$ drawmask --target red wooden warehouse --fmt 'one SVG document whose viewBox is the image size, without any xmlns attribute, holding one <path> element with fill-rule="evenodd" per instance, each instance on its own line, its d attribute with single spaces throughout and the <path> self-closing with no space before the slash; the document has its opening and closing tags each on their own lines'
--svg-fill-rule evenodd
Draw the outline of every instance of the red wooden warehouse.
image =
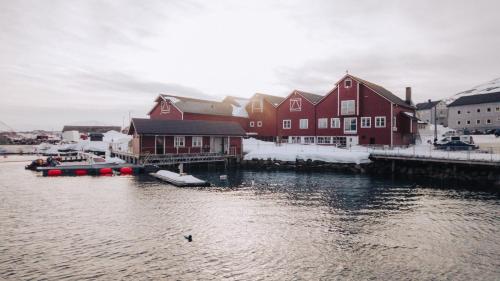
<svg viewBox="0 0 500 281">
<path fill-rule="evenodd" d="M 283 97 L 276 96 L 259 93 L 255 93 L 249 100 L 245 108 L 248 114 L 248 124 L 247 131 L 249 136 L 262 140 L 269 141 L 276 141 L 277 131 L 277 106 L 283 101 Z"/>
</svg>

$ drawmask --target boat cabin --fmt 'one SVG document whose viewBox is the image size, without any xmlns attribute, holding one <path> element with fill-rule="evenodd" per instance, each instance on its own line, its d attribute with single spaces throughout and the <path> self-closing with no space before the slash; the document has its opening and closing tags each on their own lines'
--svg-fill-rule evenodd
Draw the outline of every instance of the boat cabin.
<svg viewBox="0 0 500 281">
<path fill-rule="evenodd" d="M 133 118 L 130 125 L 129 134 L 133 136 L 132 143 L 132 153 L 136 155 L 149 154 L 188 154 L 211 153 L 240 156 L 242 155 L 242 137 L 246 134 L 243 128 L 237 122 L 217 121 L 187 120 L 165 120 L 151 119 Z"/>
</svg>

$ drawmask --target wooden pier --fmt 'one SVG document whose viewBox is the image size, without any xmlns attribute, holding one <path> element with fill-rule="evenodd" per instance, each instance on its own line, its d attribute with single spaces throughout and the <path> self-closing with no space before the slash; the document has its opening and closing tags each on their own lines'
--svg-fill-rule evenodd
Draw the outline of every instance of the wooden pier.
<svg viewBox="0 0 500 281">
<path fill-rule="evenodd" d="M 141 154 L 141 155 L 123 152 L 112 151 L 110 156 L 119 158 L 129 163 L 140 165 L 151 165 L 164 166 L 180 164 L 207 163 L 211 163 L 235 161 L 239 161 L 242 156 L 235 154 L 213 153 L 190 153 L 168 154 Z"/>
</svg>

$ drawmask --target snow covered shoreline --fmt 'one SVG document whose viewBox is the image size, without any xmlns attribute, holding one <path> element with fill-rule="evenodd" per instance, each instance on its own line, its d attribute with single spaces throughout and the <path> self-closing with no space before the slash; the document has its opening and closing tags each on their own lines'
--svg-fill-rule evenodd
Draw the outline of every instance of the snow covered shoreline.
<svg viewBox="0 0 500 281">
<path fill-rule="evenodd" d="M 265 142 L 251 138 L 243 140 L 243 146 L 245 155 L 244 160 L 260 159 L 265 160 L 270 159 L 275 160 L 295 162 L 297 160 L 304 160 L 321 161 L 329 163 L 351 163 L 355 164 L 370 163 L 369 157 L 371 153 L 362 151 L 351 151 L 347 149 L 338 148 L 333 146 L 324 146 L 313 144 L 309 145 L 295 144 L 282 144 L 278 145 L 271 142 Z"/>
</svg>

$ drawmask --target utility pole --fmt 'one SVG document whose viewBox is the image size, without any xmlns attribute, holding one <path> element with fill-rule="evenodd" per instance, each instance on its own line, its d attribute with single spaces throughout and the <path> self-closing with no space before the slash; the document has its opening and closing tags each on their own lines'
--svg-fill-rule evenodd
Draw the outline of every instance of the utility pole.
<svg viewBox="0 0 500 281">
<path fill-rule="evenodd" d="M 437 103 L 434 107 L 434 144 L 436 144 L 438 139 L 437 136 L 437 107 Z M 430 98 L 428 101 L 431 106 L 432 106 Z M 431 110 L 431 114 L 432 116 L 432 112 Z M 432 118 L 431 119 L 432 121 Z"/>
</svg>

